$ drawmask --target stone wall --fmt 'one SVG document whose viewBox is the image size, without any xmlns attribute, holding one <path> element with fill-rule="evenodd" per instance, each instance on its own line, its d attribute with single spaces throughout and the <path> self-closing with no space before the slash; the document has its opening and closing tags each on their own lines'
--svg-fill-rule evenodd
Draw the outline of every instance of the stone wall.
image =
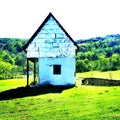
<svg viewBox="0 0 120 120">
<path fill-rule="evenodd" d="M 120 80 L 112 80 L 108 79 L 96 78 L 86 78 L 82 80 L 82 85 L 90 85 L 103 86 L 119 86 L 120 84 Z"/>
</svg>

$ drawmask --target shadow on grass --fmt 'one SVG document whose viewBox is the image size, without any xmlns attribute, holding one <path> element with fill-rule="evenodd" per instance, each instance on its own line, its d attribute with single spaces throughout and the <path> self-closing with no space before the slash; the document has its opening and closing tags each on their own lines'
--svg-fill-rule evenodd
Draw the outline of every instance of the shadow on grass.
<svg viewBox="0 0 120 120">
<path fill-rule="evenodd" d="M 19 87 L 15 89 L 11 89 L 6 91 L 1 92 L 0 95 L 0 100 L 8 100 L 12 99 L 25 97 L 30 96 L 34 96 L 42 94 L 53 93 L 61 93 L 63 90 L 68 89 L 74 87 L 72 86 L 56 86 L 48 85 L 46 86 L 32 87 L 27 86 L 29 87 Z"/>
</svg>

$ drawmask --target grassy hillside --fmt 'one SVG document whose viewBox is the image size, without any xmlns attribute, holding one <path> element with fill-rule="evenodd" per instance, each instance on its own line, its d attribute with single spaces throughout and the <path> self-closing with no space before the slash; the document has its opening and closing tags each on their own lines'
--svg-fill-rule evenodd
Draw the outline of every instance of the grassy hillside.
<svg viewBox="0 0 120 120">
<path fill-rule="evenodd" d="M 50 92 L 48 93 L 30 97 L 19 98 L 8 100 L 4 100 L 0 101 L 0 120 L 51 120 L 119 120 L 120 118 L 120 87 L 106 87 L 86 86 L 82 86 L 80 85 L 80 81 L 77 81 L 77 86 L 66 90 L 64 90 L 60 93 Z M 1 80 L 0 83 L 0 91 L 2 91 L 6 90 L 20 86 L 25 85 L 26 80 L 25 79 L 19 80 L 21 79 L 13 81 L 14 80 Z"/>
<path fill-rule="evenodd" d="M 27 80 L 27 78 L 24 77 L 24 78 L 10 79 L 4 80 L 0 80 L 0 92 L 5 91 L 11 89 L 18 88 L 16 87 L 20 87 L 24 86 L 22 87 L 26 86 L 27 82 L 26 78 Z M 29 82 L 32 82 L 33 80 L 33 79 L 31 76 Z"/>
<path fill-rule="evenodd" d="M 61 93 L 52 93 L 30 97 L 1 101 L 0 104 L 0 109 L 3 111 L 0 111 L 0 120 L 26 120 L 24 119 L 33 120 L 60 120 L 109 120 L 115 120 L 120 118 L 120 95 L 119 97 L 120 88 L 118 87 L 100 87 L 82 86 L 79 88 L 75 87 L 64 91 Z"/>
<path fill-rule="evenodd" d="M 120 80 L 120 70 L 116 70 L 118 71 L 111 71 L 103 72 L 97 71 L 93 71 L 81 73 L 76 73 L 78 79 L 83 78 L 103 78 L 107 79 Z"/>
<path fill-rule="evenodd" d="M 29 93 L 33 91 L 27 91 L 30 96 L 27 97 L 27 96 L 19 98 L 10 98 L 4 101 L 1 97 L 0 100 L 0 120 L 56 120 L 120 120 L 120 87 L 118 86 L 107 87 L 93 86 L 84 86 L 80 84 L 81 80 L 77 80 L 76 82 L 76 86 L 75 87 L 58 92 L 58 90 L 54 91 L 47 88 L 47 92 L 41 92 L 42 90 L 41 89 L 40 94 L 35 95 L 34 92 L 30 94 Z M 109 70 L 110 68 L 115 70 L 116 69 L 118 71 L 111 71 L 105 72 L 93 71 L 82 73 L 77 73 L 77 78 L 96 77 L 103 78 L 120 80 L 120 73 L 119 66 L 118 64 L 120 60 L 119 45 L 117 46 L 110 47 L 110 50 L 107 43 L 103 44 L 104 43 L 102 39 L 101 39 L 99 44 L 99 41 L 94 41 L 97 43 L 90 43 L 88 42 L 82 45 L 81 46 L 82 54 L 80 50 L 79 53 L 77 57 L 77 68 L 82 68 L 77 70 L 85 70 L 89 71 L 89 67 L 92 70 L 97 70 L 101 69 L 101 71 Z M 0 43 L 2 46 L 6 45 L 5 50 L 4 52 L 1 48 L 0 53 L 0 61 L 2 61 L 0 65 L 0 66 L 4 65 L 5 67 L 8 62 L 12 65 L 10 66 L 18 65 L 19 67 L 24 64 L 21 63 L 21 61 L 23 56 L 21 53 L 20 58 L 15 55 L 15 54 L 10 55 L 11 47 L 6 44 L 2 42 L 2 44 Z M 14 89 L 12 94 L 16 94 L 14 93 L 17 89 L 15 88 L 23 86 L 23 89 L 25 88 L 26 84 L 26 78 L 21 78 L 23 79 L 18 79 L 0 80 L 0 95 L 6 91 L 7 93 L 9 89 Z M 111 42 L 115 44 L 112 38 L 111 40 L 110 38 L 110 42 L 108 40 L 109 45 L 113 45 L 114 44 L 110 44 Z M 119 43 L 120 38 L 115 38 L 119 41 L 117 43 Z M 23 92 L 23 90 L 22 90 L 18 94 L 24 93 Z M 96 47 L 98 47 L 99 46 L 102 45 L 100 49 Z M 13 49 L 14 53 L 17 50 Z M 12 69 L 12 71 L 17 69 L 10 68 Z M 89 49 L 93 49 L 90 52 Z M 17 46 L 21 46 L 20 44 Z M 109 69 L 109 65 L 111 65 L 110 67 Z M 106 68 L 103 66 L 107 66 Z M 0 70 L 0 74 L 1 76 L 1 72 Z M 9 70 L 8 72 L 5 74 L 8 74 Z M 107 46 L 107 48 L 104 47 Z M 8 60 L 10 61 L 5 61 Z M 101 62 L 98 61 L 100 60 Z"/>
</svg>

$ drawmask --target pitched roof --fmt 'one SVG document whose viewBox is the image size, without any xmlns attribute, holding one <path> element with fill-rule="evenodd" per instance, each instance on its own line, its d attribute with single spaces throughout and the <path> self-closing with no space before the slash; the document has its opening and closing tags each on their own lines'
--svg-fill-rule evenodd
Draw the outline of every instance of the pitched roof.
<svg viewBox="0 0 120 120">
<path fill-rule="evenodd" d="M 32 36 L 28 41 L 23 47 L 22 49 L 25 51 L 28 46 L 34 39 L 41 30 L 42 28 L 49 19 L 51 17 L 53 17 L 56 22 L 57 22 L 60 27 L 64 32 L 67 36 L 73 43 L 77 48 L 78 50 L 79 47 L 78 46 L 68 33 L 66 31 L 58 21 L 53 15 L 51 12 L 49 14 L 43 22 Z"/>
</svg>

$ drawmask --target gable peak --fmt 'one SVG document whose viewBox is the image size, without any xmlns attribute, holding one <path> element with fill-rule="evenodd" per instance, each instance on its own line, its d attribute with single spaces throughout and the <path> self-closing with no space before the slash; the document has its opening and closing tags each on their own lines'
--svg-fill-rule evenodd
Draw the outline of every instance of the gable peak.
<svg viewBox="0 0 120 120">
<path fill-rule="evenodd" d="M 78 46 L 77 45 L 71 37 L 66 31 L 63 27 L 54 16 L 51 12 L 50 12 L 43 22 L 32 36 L 27 43 L 23 46 L 23 50 L 27 50 L 26 49 L 28 46 L 34 39 L 41 30 L 43 27 L 50 19 L 52 17 L 61 29 L 65 34 L 73 43 L 77 48 L 78 50 Z"/>
</svg>

